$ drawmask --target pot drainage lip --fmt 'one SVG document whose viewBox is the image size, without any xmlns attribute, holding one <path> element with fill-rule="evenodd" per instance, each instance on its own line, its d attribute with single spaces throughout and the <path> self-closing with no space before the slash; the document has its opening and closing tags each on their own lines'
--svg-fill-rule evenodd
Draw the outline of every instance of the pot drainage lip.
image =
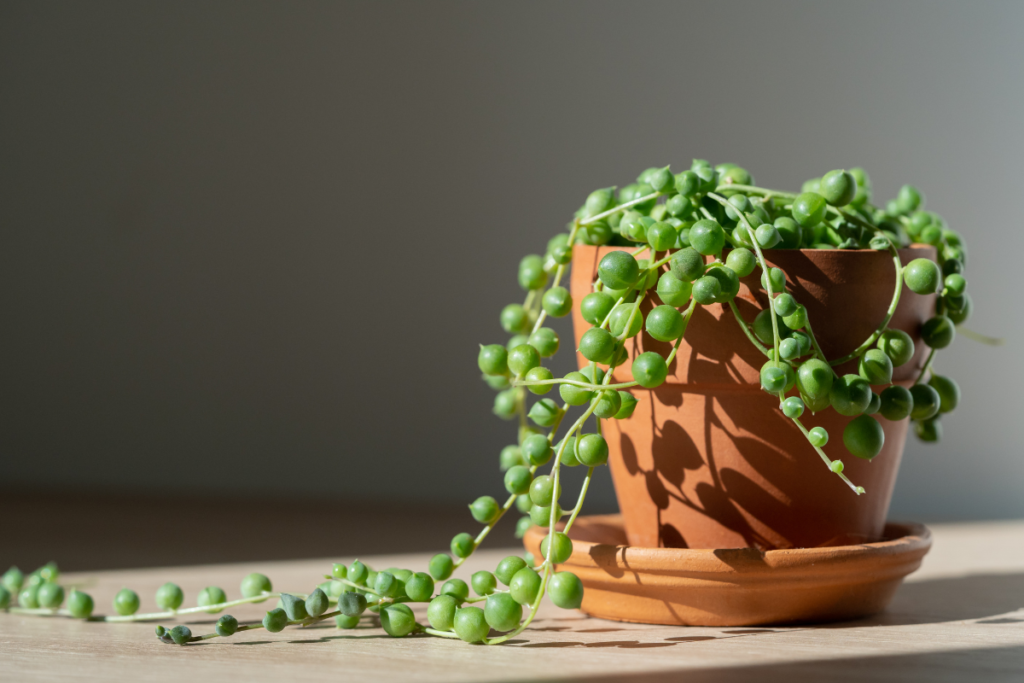
<svg viewBox="0 0 1024 683">
<path fill-rule="evenodd" d="M 921 523 L 887 522 L 882 539 L 871 542 L 845 542 L 839 541 L 817 547 L 762 550 L 754 547 L 711 549 L 635 547 L 627 544 L 621 514 L 580 516 L 570 533 L 574 546 L 572 555 L 564 566 L 616 566 L 623 570 L 679 573 L 715 573 L 780 574 L 823 565 L 848 565 L 866 563 L 883 566 L 899 566 L 918 562 L 931 546 L 931 532 Z M 527 532 L 524 542 L 528 548 L 538 545 L 546 533 L 545 529 L 534 527 Z"/>
<path fill-rule="evenodd" d="M 922 524 L 889 522 L 882 540 L 870 543 L 762 551 L 756 548 L 722 549 L 650 548 L 626 546 L 621 515 L 597 515 L 577 518 L 569 537 L 574 537 L 572 556 L 555 570 L 576 572 L 585 587 L 581 611 L 594 617 L 637 623 L 702 626 L 759 626 L 836 621 L 870 616 L 885 609 L 904 577 L 917 569 L 932 543 L 930 531 Z M 533 526 L 524 537 L 525 548 L 539 558 L 540 543 L 548 530 Z"/>
</svg>

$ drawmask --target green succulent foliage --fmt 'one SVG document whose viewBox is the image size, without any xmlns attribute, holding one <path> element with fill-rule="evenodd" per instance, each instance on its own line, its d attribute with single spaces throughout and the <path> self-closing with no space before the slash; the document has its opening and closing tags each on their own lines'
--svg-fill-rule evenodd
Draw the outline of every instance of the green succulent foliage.
<svg viewBox="0 0 1024 683">
<path fill-rule="evenodd" d="M 432 557 L 423 572 L 395 566 L 378 571 L 360 561 L 333 564 L 326 581 L 305 594 L 275 593 L 270 578 L 256 572 L 243 578 L 239 603 L 279 599 L 259 624 L 240 625 L 230 614 L 219 617 L 211 634 L 195 637 L 185 625 L 155 628 L 160 641 L 180 645 L 257 628 L 273 633 L 333 617 L 339 629 L 358 629 L 369 612 L 391 638 L 424 633 L 489 644 L 505 642 L 528 625 L 545 595 L 559 608 L 578 609 L 585 597 L 581 578 L 563 568 L 576 551 L 568 531 L 584 503 L 585 485 L 576 501 L 563 496 L 565 468 L 579 467 L 586 479 L 617 456 L 618 439 L 608 439 L 609 420 L 653 419 L 650 409 L 637 407 L 688 371 L 675 363 L 693 318 L 734 317 L 760 359 L 759 385 L 844 483 L 859 494 L 864 491 L 847 477 L 843 460 L 830 458 L 838 448 L 863 461 L 885 456 L 885 421 L 911 420 L 919 439 L 932 443 L 942 438 L 942 417 L 958 408 L 962 394 L 955 380 L 934 371 L 936 352 L 950 346 L 973 309 L 966 273 L 968 253 L 962 237 L 926 207 L 923 193 L 907 184 L 882 208 L 872 205 L 872 183 L 863 168 L 834 169 L 806 182 L 797 194 L 756 188 L 751 172 L 735 164 L 695 159 L 687 170 L 652 165 L 626 186 L 599 188 L 588 194 L 566 230 L 551 239 L 543 252 L 522 257 L 514 276 L 525 298 L 502 306 L 496 322 L 506 336 L 477 347 L 477 371 L 494 393 L 492 413 L 516 425 L 517 434 L 498 454 L 506 494 L 480 496 L 467 504 L 475 529 L 454 535 L 448 551 Z M 845 358 L 826 359 L 815 334 L 816 302 L 804 299 L 808 284 L 786 276 L 784 249 L 872 250 L 890 255 L 896 274 L 893 302 L 882 325 Z M 92 597 L 76 589 L 64 592 L 56 565 L 50 562 L 27 576 L 13 566 L 0 579 L 0 610 L 20 608 L 94 619 Z M 514 504 L 519 514 L 516 536 L 543 529 L 539 557 L 508 555 L 492 571 L 475 571 L 468 582 L 454 575 Z M 184 607 L 184 592 L 174 583 L 163 584 L 154 599 L 165 615 L 220 611 L 233 604 L 224 590 L 212 586 L 199 591 L 196 607 Z M 548 364 L 561 348 L 559 333 L 545 323 L 571 315 L 581 334 L 573 339 L 580 370 L 556 375 Z M 935 305 L 934 314 L 917 329 L 889 328 L 900 295 Z M 114 598 L 115 620 L 141 619 L 139 594 L 125 587 Z M 845 416 L 840 445 L 814 418 L 825 409 Z M 580 252 L 587 256 L 574 267 L 594 270 L 589 287 L 569 286 L 568 269 Z M 935 249 L 903 263 L 899 249 L 917 243 Z M 426 624 L 419 623 L 410 603 L 426 604 Z M 749 320 L 751 301 L 760 310 Z"/>
<path fill-rule="evenodd" d="M 617 368 L 615 394 L 573 372 L 557 381 L 544 370 L 530 369 L 531 393 L 548 392 L 548 382 L 559 386 L 558 396 L 523 408 L 537 427 L 556 428 L 573 417 L 558 404 L 585 409 L 598 420 L 630 419 L 639 401 L 628 389 L 658 390 L 674 372 L 672 347 L 685 342 L 686 329 L 696 307 L 732 306 L 743 287 L 772 293 L 774 314 L 765 306 L 747 325 L 748 335 L 767 356 L 760 370 L 761 389 L 779 396 L 779 411 L 797 422 L 827 409 L 852 418 L 842 444 L 857 457 L 875 457 L 879 420 L 915 419 L 917 432 L 934 441 L 939 431 L 934 416 L 957 407 L 960 393 L 954 381 L 930 372 L 931 363 L 909 384 L 905 365 L 951 344 L 972 306 L 964 272 L 967 254 L 962 238 L 925 206 L 923 193 L 908 184 L 883 209 L 872 206 L 872 181 L 862 168 L 834 169 L 806 182 L 797 194 L 757 189 L 748 170 L 731 163 L 714 165 L 699 158 L 681 172 L 662 166 L 650 167 L 616 193 L 607 188 L 593 191 L 556 246 L 577 242 L 601 245 L 593 289 L 579 301 L 579 314 L 590 326 L 579 339 L 578 356 L 593 368 Z M 865 249 L 887 251 L 894 259 L 905 296 L 936 296 L 936 314 L 918 329 L 881 328 L 846 358 L 827 363 L 818 347 L 801 283 L 790 283 L 783 268 L 767 266 L 774 249 Z M 598 466 L 606 462 L 605 443 L 576 438 L 571 449 L 564 449 L 555 466 Z M 524 307 L 524 316 L 567 314 L 536 295 Z M 916 242 L 935 246 L 937 254 L 901 261 L 896 250 Z M 560 290 L 568 261 L 563 258 L 546 271 L 559 300 L 570 300 Z M 812 426 L 804 432 L 818 449 L 828 442 L 828 434 Z M 835 366 L 854 360 L 856 374 L 835 374 Z M 514 327 L 516 309 L 502 316 L 506 329 Z M 516 471 L 508 491 L 523 485 L 524 475 Z M 499 352 L 489 368 L 491 372 L 503 370 Z M 529 462 L 546 466 L 551 460 L 542 456 Z M 516 373 L 523 365 L 514 361 L 507 372 Z M 831 469 L 845 478 L 841 464 Z M 651 348 L 654 343 L 666 344 L 665 350 Z"/>
</svg>

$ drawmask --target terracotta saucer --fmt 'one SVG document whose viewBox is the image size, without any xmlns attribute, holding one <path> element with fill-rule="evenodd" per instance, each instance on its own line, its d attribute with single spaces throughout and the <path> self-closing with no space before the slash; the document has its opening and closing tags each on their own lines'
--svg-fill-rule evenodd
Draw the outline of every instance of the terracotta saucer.
<svg viewBox="0 0 1024 683">
<path fill-rule="evenodd" d="M 556 568 L 575 572 L 586 587 L 581 611 L 596 617 L 638 623 L 707 626 L 737 626 L 834 621 L 867 616 L 884 610 L 905 576 L 916 570 L 931 546 L 931 533 L 924 525 L 909 523 L 887 523 L 883 540 L 872 543 L 813 548 L 762 551 L 753 548 L 717 549 L 644 548 L 627 546 L 621 515 L 578 517 L 570 534 L 575 546 L 569 560 Z M 547 530 L 535 526 L 526 533 L 523 543 L 528 551 L 540 557 L 539 545 Z"/>
</svg>

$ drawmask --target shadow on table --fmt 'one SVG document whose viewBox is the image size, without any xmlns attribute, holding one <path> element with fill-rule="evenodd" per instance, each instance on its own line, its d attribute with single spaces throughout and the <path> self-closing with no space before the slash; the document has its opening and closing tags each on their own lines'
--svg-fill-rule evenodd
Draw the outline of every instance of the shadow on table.
<svg viewBox="0 0 1024 683">
<path fill-rule="evenodd" d="M 545 631 L 558 630 L 567 640 L 528 643 L 522 647 L 553 648 L 598 647 L 644 648 L 682 646 L 695 642 L 757 636 L 787 630 L 835 630 L 965 621 L 998 629 L 1007 627 L 1024 629 L 1024 573 L 985 574 L 933 579 L 908 583 L 901 587 L 889 610 L 877 616 L 838 623 L 772 626 L 726 629 L 715 635 L 689 636 L 682 635 L 649 642 L 616 640 L 599 642 L 581 642 L 573 639 L 573 635 L 589 631 L 566 626 L 533 629 Z M 1024 652 L 1019 648 L 995 648 L 1003 660 L 1015 662 L 1017 681 L 1024 681 Z M 973 650 L 932 655 L 899 656 L 898 661 L 930 661 L 930 657 L 951 657 L 956 661 L 971 662 Z M 809 667 L 820 666 L 834 677 L 833 662 L 822 664 L 799 664 L 792 667 Z M 760 667 L 741 669 L 743 676 L 760 675 Z M 635 681 L 663 680 L 656 676 L 650 679 L 638 676 Z M 691 670 L 686 670 L 687 681 L 705 679 L 693 679 Z M 687 632 L 685 627 L 680 627 L 680 634 Z M 769 668 L 774 673 L 776 664 Z M 722 670 L 714 669 L 718 676 Z M 801 673 L 795 668 L 792 673 Z"/>
<path fill-rule="evenodd" d="M 898 590 L 890 607 L 883 613 L 873 617 L 824 626 L 830 628 L 860 627 L 870 625 L 885 626 L 971 620 L 982 620 L 977 623 L 1007 623 L 1024 622 L 1024 612 L 1018 618 L 1012 617 L 999 619 L 1000 615 L 1024 609 L 1024 573 L 1002 573 L 998 574 L 977 574 L 958 577 L 928 579 L 906 583 Z"/>
<path fill-rule="evenodd" d="M 619 681 L 634 683 L 723 683 L 756 681 L 760 683 L 791 683 L 795 681 L 863 682 L 950 681 L 978 680 L 987 683 L 1018 683 L 1024 679 L 1024 646 L 971 649 L 920 654 L 857 657 L 794 663 L 785 663 L 735 667 L 679 669 L 659 672 L 623 674 L 552 679 L 565 682 L 612 683 Z"/>
</svg>

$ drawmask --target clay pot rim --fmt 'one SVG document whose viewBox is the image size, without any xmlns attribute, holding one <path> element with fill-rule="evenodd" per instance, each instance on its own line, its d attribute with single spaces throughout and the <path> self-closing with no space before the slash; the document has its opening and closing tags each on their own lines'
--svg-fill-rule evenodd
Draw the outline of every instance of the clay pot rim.
<svg viewBox="0 0 1024 683">
<path fill-rule="evenodd" d="M 876 574 L 880 571 L 897 571 L 910 560 L 923 558 L 932 545 L 932 534 L 926 526 L 916 523 L 887 522 L 883 540 L 863 544 L 768 550 L 753 548 L 714 549 L 646 548 L 600 543 L 573 538 L 573 554 L 561 568 L 583 567 L 608 569 L 649 574 L 664 574 L 721 580 L 728 574 L 777 580 L 781 579 L 780 572 L 794 580 L 838 570 L 845 575 L 862 569 Z M 585 533 L 590 528 L 614 526 L 623 529 L 622 514 L 580 516 L 574 524 L 574 531 Z M 527 531 L 523 541 L 528 550 L 537 551 L 547 529 L 534 526 Z"/>
<path fill-rule="evenodd" d="M 859 254 L 880 254 L 890 255 L 887 250 L 878 250 L 869 248 L 859 249 L 841 249 L 837 248 L 823 249 L 764 249 L 766 259 L 770 260 L 769 255 L 780 253 L 815 253 L 819 254 L 826 253 Z M 897 252 L 905 252 L 927 250 L 935 251 L 935 246 L 925 243 L 913 243 L 904 247 L 897 247 Z M 631 247 L 623 245 L 582 245 L 602 249 L 615 249 L 628 251 Z M 737 247 L 725 246 L 726 252 Z M 637 257 L 642 257 L 644 252 L 640 252 Z M 641 247 L 638 242 L 636 247 Z"/>
<path fill-rule="evenodd" d="M 763 249 L 766 254 L 766 259 L 768 258 L 767 254 L 782 252 L 799 252 L 804 253 L 808 252 L 819 253 L 840 253 L 853 254 L 876 253 L 882 253 L 889 255 L 888 250 L 878 250 L 869 248 L 857 249 L 841 249 L 837 248 L 823 249 L 809 249 L 802 248 L 798 249 Z M 898 252 L 906 251 L 928 249 L 934 250 L 935 247 L 926 243 L 912 243 L 905 247 L 897 247 Z M 598 245 L 601 247 L 606 247 L 610 245 Z M 726 246 L 725 249 L 730 249 L 735 248 Z M 625 250 L 629 247 L 621 247 Z"/>
<path fill-rule="evenodd" d="M 841 249 L 837 248 L 825 249 L 807 249 L 802 248 L 798 249 L 764 249 L 765 252 L 777 252 L 781 251 L 800 252 L 831 253 L 837 252 L 848 253 L 890 253 L 886 250 L 878 250 L 869 248 L 859 249 Z M 904 247 L 897 247 L 897 251 L 907 251 L 917 249 L 935 249 L 935 247 L 926 243 L 916 243 L 916 242 Z"/>
</svg>

